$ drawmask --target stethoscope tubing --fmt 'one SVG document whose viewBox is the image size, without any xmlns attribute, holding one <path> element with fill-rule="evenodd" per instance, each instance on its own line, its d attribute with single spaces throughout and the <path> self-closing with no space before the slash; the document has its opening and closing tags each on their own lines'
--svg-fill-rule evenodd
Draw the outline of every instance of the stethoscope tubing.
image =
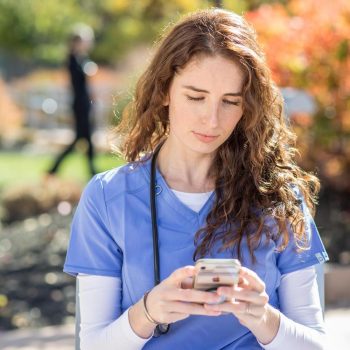
<svg viewBox="0 0 350 350">
<path fill-rule="evenodd" d="M 159 143 L 153 153 L 151 161 L 150 189 L 150 198 L 151 216 L 152 226 L 153 248 L 153 253 L 154 275 L 154 286 L 158 285 L 160 282 L 160 270 L 159 255 L 158 232 L 157 218 L 156 201 L 156 159 L 161 147 L 164 142 Z M 154 337 L 158 337 L 163 334 L 165 334 L 169 331 L 170 325 L 168 324 L 159 324 L 156 328 L 154 333 Z"/>
</svg>

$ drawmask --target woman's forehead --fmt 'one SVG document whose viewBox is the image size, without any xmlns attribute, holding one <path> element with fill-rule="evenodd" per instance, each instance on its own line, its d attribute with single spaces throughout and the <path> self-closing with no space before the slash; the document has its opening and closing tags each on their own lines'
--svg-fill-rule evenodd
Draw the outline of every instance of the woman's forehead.
<svg viewBox="0 0 350 350">
<path fill-rule="evenodd" d="M 215 56 L 206 56 L 196 57 L 192 59 L 180 70 L 174 76 L 179 85 L 199 85 L 202 89 L 213 87 L 213 84 L 221 87 L 225 90 L 229 88 L 230 92 L 238 92 L 242 86 L 243 79 L 244 75 L 242 69 L 238 63 L 222 56 L 217 55 Z"/>
</svg>

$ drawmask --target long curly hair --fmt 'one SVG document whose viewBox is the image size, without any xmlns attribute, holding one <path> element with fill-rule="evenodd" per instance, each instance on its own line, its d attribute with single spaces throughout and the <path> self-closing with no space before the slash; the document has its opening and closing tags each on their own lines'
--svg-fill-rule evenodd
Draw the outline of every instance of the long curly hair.
<svg viewBox="0 0 350 350">
<path fill-rule="evenodd" d="M 300 249 L 307 249 L 304 216 L 297 188 L 313 216 L 319 189 L 319 181 L 313 174 L 303 171 L 294 161 L 296 153 L 295 143 L 296 137 L 286 123 L 283 110 L 283 100 L 278 89 L 272 80 L 263 51 L 258 45 L 255 31 L 242 16 L 222 9 L 207 9 L 188 14 L 163 35 L 151 62 L 137 83 L 133 101 L 124 109 L 122 121 L 118 128 L 118 132 L 125 137 L 121 150 L 127 161 L 139 162 L 143 154 L 152 154 L 156 145 L 167 137 L 169 129 L 168 106 L 164 106 L 163 102 L 168 92 L 174 74 L 184 67 L 193 57 L 221 55 L 239 64 L 244 72 L 243 92 L 243 115 L 232 134 L 218 149 L 209 173 L 215 178 L 216 192 L 215 202 L 206 219 L 206 225 L 196 233 L 194 259 L 208 255 L 216 243 L 220 244 L 220 251 L 230 249 L 242 259 L 242 240 L 246 237 L 251 258 L 255 261 L 254 251 L 264 233 L 268 238 L 281 239 L 282 243 L 278 249 L 283 250 L 289 242 L 291 231 Z M 266 223 L 268 217 L 274 219 L 275 225 L 278 229 L 276 234 Z"/>
</svg>

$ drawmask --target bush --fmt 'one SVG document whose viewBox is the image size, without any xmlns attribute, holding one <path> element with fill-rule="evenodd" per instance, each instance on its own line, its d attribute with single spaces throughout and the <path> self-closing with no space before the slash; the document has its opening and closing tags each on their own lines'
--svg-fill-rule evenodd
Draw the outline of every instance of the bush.
<svg viewBox="0 0 350 350">
<path fill-rule="evenodd" d="M 46 213 L 57 207 L 61 202 L 67 202 L 74 206 L 77 202 L 78 203 L 82 190 L 81 186 L 74 182 L 64 181 L 56 178 L 54 179 L 50 179 L 41 184 L 32 185 L 28 184 L 14 187 L 4 191 L 2 201 L 2 221 L 7 224 L 18 220 L 22 220 L 28 217 L 38 215 L 42 213 Z"/>
</svg>

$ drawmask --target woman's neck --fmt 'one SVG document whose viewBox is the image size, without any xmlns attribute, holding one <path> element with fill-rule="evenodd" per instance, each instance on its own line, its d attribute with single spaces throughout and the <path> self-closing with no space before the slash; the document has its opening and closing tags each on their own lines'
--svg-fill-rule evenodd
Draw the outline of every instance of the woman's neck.
<svg viewBox="0 0 350 350">
<path fill-rule="evenodd" d="M 185 149 L 172 144 L 169 140 L 166 140 L 161 149 L 157 158 L 158 168 L 170 188 L 180 191 L 196 193 L 212 191 L 215 187 L 215 181 L 208 176 L 213 159 L 213 155 L 209 154 L 200 154 L 191 150 Z"/>
</svg>

